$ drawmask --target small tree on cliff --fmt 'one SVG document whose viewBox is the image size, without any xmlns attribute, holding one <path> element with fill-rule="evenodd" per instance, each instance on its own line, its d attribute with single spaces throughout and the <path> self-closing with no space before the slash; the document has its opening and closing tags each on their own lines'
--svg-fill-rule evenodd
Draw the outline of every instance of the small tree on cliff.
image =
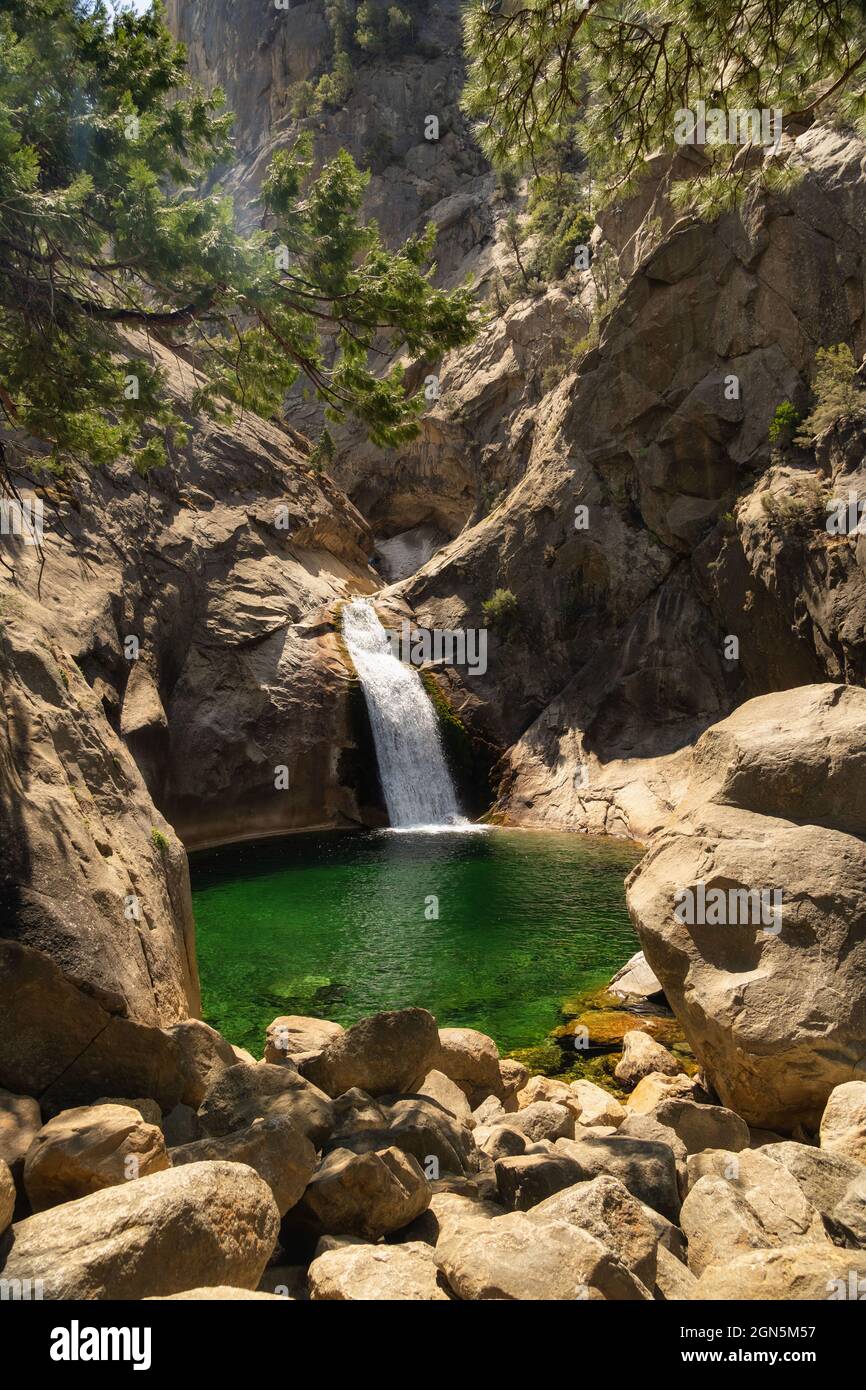
<svg viewBox="0 0 866 1390">
<path fill-rule="evenodd" d="M 866 5 L 863 0 L 629 0 L 468 0 L 464 23 L 471 72 L 464 93 L 465 110 L 480 121 L 479 139 L 494 163 L 508 165 L 518 157 L 535 165 L 552 142 L 569 136 L 576 125 L 594 179 L 612 198 L 625 191 L 650 153 L 676 148 L 677 112 L 696 110 L 698 101 L 727 114 L 782 110 L 785 124 L 799 129 L 819 114 L 861 123 L 866 112 Z M 681 182 L 680 197 L 706 211 L 733 200 L 752 177 L 760 177 L 768 187 L 784 187 L 793 174 L 771 163 L 757 176 L 739 150 L 725 139 L 705 151 L 711 158 L 709 177 Z"/>
<path fill-rule="evenodd" d="M 359 216 L 367 178 L 342 151 L 314 178 L 310 145 L 302 140 L 274 158 L 260 196 L 266 231 L 239 235 L 231 202 L 212 182 L 231 155 L 230 117 L 222 112 L 222 96 L 189 89 L 184 54 L 165 27 L 161 7 L 144 16 L 111 13 L 101 0 L 4 0 L 0 21 L 0 405 L 18 440 L 42 440 L 41 461 L 57 469 L 72 460 L 100 464 L 130 453 L 141 471 L 165 461 L 167 436 L 183 429 L 158 366 L 145 355 L 148 336 L 191 366 L 197 383 L 193 407 L 218 412 L 241 404 L 265 414 L 278 412 L 287 390 L 303 373 L 334 420 L 352 412 L 379 444 L 398 444 L 414 434 L 424 397 L 409 395 L 397 368 L 379 377 L 370 369 L 376 347 L 437 356 L 471 337 L 469 292 L 441 293 L 430 283 L 433 230 L 390 252 Z M 130 346 L 129 330 L 145 336 Z"/>
</svg>

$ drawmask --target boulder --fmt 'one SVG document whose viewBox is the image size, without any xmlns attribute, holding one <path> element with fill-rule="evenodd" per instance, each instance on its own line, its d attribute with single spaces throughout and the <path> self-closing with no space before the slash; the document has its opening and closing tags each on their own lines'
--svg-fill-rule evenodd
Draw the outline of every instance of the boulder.
<svg viewBox="0 0 866 1390">
<path fill-rule="evenodd" d="M 396 1099 L 389 1097 L 381 1103 L 383 1120 L 380 1128 L 363 1128 L 358 1132 L 331 1139 L 325 1150 L 344 1148 L 359 1153 L 394 1146 L 415 1157 L 424 1168 L 434 1159 L 440 1173 L 468 1174 L 477 1168 L 477 1159 L 473 1131 L 442 1106 L 428 1097 L 415 1095 Z"/>
<path fill-rule="evenodd" d="M 842 790 L 859 775 L 866 693 L 856 687 L 826 684 L 799 687 L 748 700 L 726 719 L 706 730 L 693 748 L 691 776 L 674 819 L 651 837 L 647 852 L 627 880 L 627 904 L 648 961 L 658 977 L 708 1081 L 722 1102 L 751 1125 L 790 1134 L 799 1125 L 814 1131 L 833 1088 L 858 1081 L 866 1019 L 862 981 L 866 972 L 866 888 L 862 874 L 861 797 Z M 717 892 L 731 921 L 722 926 L 706 911 L 705 922 L 680 920 L 683 889 L 692 889 L 695 901 L 700 887 L 711 902 Z M 782 892 L 780 919 L 754 920 L 758 893 Z"/>
<path fill-rule="evenodd" d="M 866 1081 L 850 1081 L 835 1087 L 830 1094 L 820 1122 L 820 1147 L 829 1152 L 849 1157 L 862 1164 L 866 1164 Z"/>
<path fill-rule="evenodd" d="M 531 1210 L 530 1219 L 542 1223 L 550 1219 L 563 1220 L 593 1235 L 617 1255 L 622 1262 L 645 1284 L 651 1287 L 656 1277 L 656 1254 L 659 1241 L 658 1235 L 642 1204 L 635 1200 L 620 1181 L 608 1176 L 601 1176 L 588 1182 L 578 1183 L 546 1199 Z"/>
<path fill-rule="evenodd" d="M 28 1218 L 12 1227 L 12 1243 L 1 1273 L 4 1279 L 42 1280 L 44 1298 L 67 1300 L 111 1299 L 134 1300 L 198 1288 L 208 1283 L 255 1289 L 273 1250 L 279 1230 L 279 1217 L 269 1188 L 253 1170 L 239 1164 L 206 1162 L 165 1171 L 101 1191 Z"/>
<path fill-rule="evenodd" d="M 809 1203 L 827 1220 L 845 1196 L 852 1184 L 866 1175 L 866 1170 L 855 1161 L 842 1155 L 791 1141 L 783 1141 L 755 1150 L 770 1161 L 780 1164 L 796 1180 Z"/>
<path fill-rule="evenodd" d="M 639 1081 L 626 1102 L 627 1112 L 635 1114 L 644 1114 L 652 1112 L 661 1101 L 676 1096 L 695 1099 L 696 1083 L 684 1073 L 673 1076 L 657 1073 L 653 1073 Z"/>
<path fill-rule="evenodd" d="M 571 1085 L 571 1089 L 577 1098 L 581 1108 L 579 1122 L 583 1126 L 608 1126 L 617 1127 L 626 1117 L 626 1110 L 615 1097 L 596 1084 L 585 1080 L 576 1080 Z"/>
<path fill-rule="evenodd" d="M 167 1147 L 170 1148 L 194 1142 L 201 1137 L 201 1127 L 195 1110 L 188 1106 L 179 1103 L 162 1120 L 162 1128 Z"/>
<path fill-rule="evenodd" d="M 608 986 L 608 993 L 618 998 L 628 1000 L 639 999 L 643 1000 L 656 999 L 663 996 L 662 986 L 649 965 L 643 951 L 637 951 L 613 977 Z"/>
<path fill-rule="evenodd" d="M 213 1028 L 199 1019 L 188 1019 L 165 1030 L 178 1044 L 182 1085 L 181 1101 L 193 1108 L 197 1108 L 201 1103 L 211 1082 L 225 1069 L 237 1064 L 232 1046 Z"/>
<path fill-rule="evenodd" d="M 298 1058 L 320 1053 L 326 1043 L 345 1032 L 341 1025 L 322 1019 L 294 1015 L 277 1017 L 266 1029 L 264 1062 L 278 1064 L 288 1059 L 297 1062 Z"/>
<path fill-rule="evenodd" d="M 475 1122 L 472 1117 L 472 1111 L 464 1091 L 440 1071 L 434 1069 L 429 1072 L 418 1089 L 418 1094 L 430 1098 L 446 1109 L 454 1116 L 474 1127 Z"/>
<path fill-rule="evenodd" d="M 25 1188 L 33 1211 L 38 1212 L 131 1180 L 137 1180 L 169 1168 L 170 1164 L 162 1132 L 156 1125 L 146 1123 L 139 1111 L 122 1105 L 107 1104 L 75 1108 L 61 1112 L 37 1133 L 26 1155 L 23 1175 Z"/>
<path fill-rule="evenodd" d="M 554 1140 L 561 1137 L 573 1138 L 575 1129 L 575 1121 L 574 1110 L 563 1105 L 546 1101 L 537 1101 L 520 1108 L 517 1112 L 507 1116 L 507 1127 L 524 1135 L 532 1142 L 545 1139 Z"/>
<path fill-rule="evenodd" d="M 475 1110 L 471 1112 L 475 1127 L 486 1127 L 507 1122 L 509 1112 L 505 1110 L 503 1103 L 495 1096 L 491 1095 L 484 1100 Z"/>
<path fill-rule="evenodd" d="M 720 1263 L 709 1265 L 700 1276 L 690 1295 L 695 1301 L 812 1301 L 816 1302 L 862 1300 L 866 1286 L 866 1253 L 838 1249 L 831 1245 L 797 1244 L 789 1247 L 752 1250 Z"/>
<path fill-rule="evenodd" d="M 38 1101 L 29 1096 L 20 1096 L 0 1089 L 0 1159 L 8 1164 L 17 1185 L 21 1184 L 23 1173 L 24 1158 L 36 1134 L 43 1124 Z"/>
<path fill-rule="evenodd" d="M 12 1221 L 16 1200 L 16 1188 L 10 1167 L 4 1160 L 0 1158 L 0 1236 L 2 1236 Z"/>
<path fill-rule="evenodd" d="M 169 1295 L 151 1296 L 142 1301 L 281 1301 L 279 1296 L 269 1293 L 222 1285 L 224 1286 L 203 1287 Z"/>
<path fill-rule="evenodd" d="M 528 1213 L 518 1211 L 444 1235 L 435 1249 L 435 1261 L 454 1293 L 463 1300 L 493 1301 L 506 1300 L 535 1301 L 588 1299 L 641 1300 L 649 1298 L 648 1290 L 609 1248 L 594 1236 L 564 1220 L 535 1221 Z"/>
<path fill-rule="evenodd" d="M 352 1235 L 370 1241 L 406 1226 L 426 1210 L 432 1193 L 417 1160 L 394 1146 L 377 1151 L 357 1153 L 340 1148 L 325 1157 L 314 1174 L 300 1202 L 289 1212 L 289 1230 L 318 1234 Z"/>
<path fill-rule="evenodd" d="M 503 1082 L 498 1049 L 492 1038 L 472 1028 L 443 1028 L 438 1032 L 439 1048 L 433 1065 L 461 1087 L 475 1106 L 491 1093 L 503 1099 Z"/>
<path fill-rule="evenodd" d="M 527 1211 L 545 1199 L 566 1188 L 586 1179 L 588 1175 L 580 1165 L 564 1153 L 524 1154 L 509 1155 L 494 1162 L 499 1202 L 509 1211 Z"/>
<path fill-rule="evenodd" d="M 675 1155 L 668 1144 L 645 1139 L 621 1138 L 618 1133 L 608 1138 L 581 1136 L 573 1141 L 562 1139 L 555 1141 L 555 1150 L 574 1164 L 580 1175 L 574 1181 L 587 1181 L 604 1174 L 618 1178 L 632 1195 L 676 1224 L 679 1216 L 680 1200 Z"/>
<path fill-rule="evenodd" d="M 485 1222 L 504 1214 L 504 1208 L 495 1202 L 460 1193 L 445 1191 L 434 1191 L 427 1209 L 419 1218 L 393 1238 L 401 1240 L 420 1240 L 434 1246 L 448 1230 L 466 1230 L 472 1222 Z"/>
<path fill-rule="evenodd" d="M 569 1084 L 555 1078 L 538 1075 L 529 1078 L 517 1097 L 518 1111 L 539 1102 L 551 1103 L 568 1108 L 577 1120 L 581 1112 L 581 1103 L 577 1095 Z"/>
<path fill-rule="evenodd" d="M 163 1116 L 160 1108 L 155 1101 L 148 1099 L 134 1099 L 119 1097 L 99 1097 L 93 1102 L 94 1106 L 114 1105 L 133 1109 L 137 1111 L 148 1124 L 163 1128 Z"/>
<path fill-rule="evenodd" d="M 529 1078 L 528 1068 L 516 1059 L 506 1058 L 501 1060 L 499 1065 L 500 1075 L 500 1085 L 496 1093 L 501 1097 L 506 1109 L 513 1110 L 520 1092 L 526 1084 Z"/>
<path fill-rule="evenodd" d="M 219 1137 L 249 1126 L 255 1119 L 279 1116 L 289 1119 L 318 1148 L 327 1140 L 333 1127 L 333 1110 L 329 1097 L 287 1063 L 276 1066 L 259 1062 L 253 1067 L 243 1064 L 236 1064 L 222 1072 L 212 1081 L 198 1111 L 198 1120 L 204 1136 Z"/>
<path fill-rule="evenodd" d="M 334 1123 L 330 1138 L 333 1143 L 353 1136 L 364 1130 L 381 1130 L 387 1126 L 387 1108 L 358 1088 L 352 1088 L 335 1099 L 332 1104 Z"/>
<path fill-rule="evenodd" d="M 312 1176 L 317 1164 L 316 1150 L 303 1133 L 286 1117 L 273 1115 L 266 1119 L 257 1119 L 247 1128 L 224 1136 L 207 1138 L 173 1148 L 170 1152 L 170 1160 L 173 1167 L 205 1161 L 219 1161 L 241 1163 L 253 1168 L 269 1186 L 281 1217 L 300 1200 Z"/>
<path fill-rule="evenodd" d="M 693 1296 L 698 1282 L 687 1266 L 660 1243 L 657 1250 L 657 1268 L 654 1289 L 655 1297 L 663 1301 L 687 1301 Z"/>
<path fill-rule="evenodd" d="M 789 1246 L 830 1244 L 819 1214 L 807 1200 L 799 1184 L 784 1167 L 757 1151 L 747 1150 L 739 1152 L 711 1151 L 689 1159 L 690 1188 L 681 1210 L 680 1225 L 688 1240 L 688 1266 L 697 1277 L 712 1265 L 724 1263 L 749 1249 L 778 1249 Z"/>
<path fill-rule="evenodd" d="M 244 1063 L 248 1065 L 256 1065 L 258 1060 L 246 1049 L 232 1045 L 232 1051 L 235 1061 L 239 1063 Z"/>
<path fill-rule="evenodd" d="M 615 1068 L 614 1073 L 623 1086 L 631 1088 L 646 1077 L 654 1074 L 677 1075 L 683 1070 L 674 1056 L 660 1043 L 643 1030 L 631 1030 L 624 1035 L 622 1056 Z"/>
<path fill-rule="evenodd" d="M 474 1134 L 475 1142 L 481 1152 L 489 1157 L 495 1164 L 498 1160 L 525 1154 L 530 1146 L 530 1142 L 525 1134 L 505 1122 L 493 1125 L 476 1127 Z"/>
<path fill-rule="evenodd" d="M 685 1146 L 688 1154 L 696 1154 L 708 1149 L 723 1149 L 733 1153 L 750 1147 L 750 1136 L 748 1127 L 740 1117 L 724 1107 L 700 1104 L 686 1098 L 672 1098 L 660 1102 L 651 1113 L 660 1125 L 673 1131 Z"/>
<path fill-rule="evenodd" d="M 398 1011 L 383 1012 L 362 1020 L 351 1028 L 331 1038 L 317 1055 L 301 1062 L 301 1073 L 330 1097 L 335 1097 L 352 1088 L 360 1088 L 373 1097 L 396 1092 L 411 1093 L 432 1068 L 448 1072 L 438 1061 L 439 1037 L 434 1017 L 423 1009 L 410 1008 Z"/>
<path fill-rule="evenodd" d="M 863 1171 L 850 1185 L 839 1201 L 825 1219 L 825 1223 L 836 1242 L 851 1248 L 866 1250 L 866 1171 Z"/>
<path fill-rule="evenodd" d="M 320 1254 L 311 1264 L 308 1272 L 310 1299 L 317 1301 L 448 1301 L 449 1296 L 440 1279 L 431 1246 L 418 1240 L 394 1245 L 351 1244 Z"/>
</svg>

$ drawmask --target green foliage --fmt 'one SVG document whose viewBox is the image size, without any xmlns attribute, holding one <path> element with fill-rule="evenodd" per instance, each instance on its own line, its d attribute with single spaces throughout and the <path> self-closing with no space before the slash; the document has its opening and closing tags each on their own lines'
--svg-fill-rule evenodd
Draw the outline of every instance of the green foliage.
<svg viewBox="0 0 866 1390">
<path fill-rule="evenodd" d="M 21 454 L 56 471 L 73 462 L 99 466 L 128 453 L 141 474 L 163 462 L 186 428 L 147 343 L 150 335 L 193 367 L 197 386 L 191 406 L 225 417 L 235 405 L 274 415 L 298 376 L 304 374 L 335 421 L 352 412 L 379 444 L 400 444 L 415 435 L 424 394 L 408 394 L 399 369 L 375 376 L 373 344 L 436 358 L 472 337 L 470 291 L 443 293 L 430 284 L 434 229 L 391 252 L 383 245 L 376 227 L 359 221 L 367 178 L 342 151 L 314 178 L 309 137 L 275 156 L 259 199 L 268 230 L 239 235 L 231 200 L 206 181 L 230 155 L 230 117 L 221 110 L 222 96 L 191 89 L 183 52 L 165 27 L 160 6 L 147 15 L 113 14 L 98 0 L 6 0 L 0 23 L 0 403 Z"/>
<path fill-rule="evenodd" d="M 649 154 L 677 149 L 677 113 L 703 102 L 726 113 L 781 108 L 786 125 L 809 120 L 814 113 L 863 126 L 866 121 L 866 7 L 861 3 L 819 3 L 809 0 L 671 0 L 648 7 L 642 0 L 589 0 L 582 6 L 569 0 L 469 1 L 464 12 L 465 43 L 471 65 L 462 101 L 469 116 L 478 121 L 478 138 L 494 164 L 528 163 L 536 169 L 546 150 L 575 127 L 594 182 L 613 201 L 631 187 Z M 783 191 L 798 174 L 780 159 L 756 173 L 756 160 L 742 159 L 743 145 L 706 145 L 711 181 L 687 179 L 680 198 L 713 213 L 737 199 L 757 180 L 772 191 Z"/>
<path fill-rule="evenodd" d="M 340 109 L 346 105 L 353 88 L 354 76 L 350 56 L 344 51 L 338 51 L 335 56 L 333 68 L 319 79 L 315 92 L 315 108 L 319 110 L 323 108 Z"/>
<path fill-rule="evenodd" d="M 801 416 L 791 401 L 786 399 L 777 406 L 768 430 L 769 441 L 773 445 L 779 447 L 785 447 L 792 442 L 797 428 L 801 420 Z"/>
<path fill-rule="evenodd" d="M 528 232 L 538 237 L 539 243 L 532 269 L 547 283 L 560 279 L 573 267 L 576 246 L 588 243 L 594 224 L 594 219 L 585 207 L 585 200 L 577 177 L 569 174 L 540 174 L 531 182 L 528 200 L 529 221 Z"/>
<path fill-rule="evenodd" d="M 409 47 L 415 34 L 415 26 L 411 15 L 396 5 L 391 5 L 387 9 L 368 0 L 363 0 L 357 11 L 354 42 L 366 54 L 394 56 Z"/>
<path fill-rule="evenodd" d="M 826 430 L 848 420 L 863 419 L 866 415 L 866 392 L 857 375 L 857 367 L 850 347 L 844 343 L 817 350 L 816 357 L 817 370 L 812 390 L 814 402 L 812 410 L 803 422 L 794 442 L 808 447 Z"/>
<path fill-rule="evenodd" d="M 506 640 L 517 629 L 519 608 L 518 599 L 512 591 L 506 589 L 498 588 L 490 599 L 484 601 L 482 607 L 485 624 Z"/>
<path fill-rule="evenodd" d="M 321 109 L 321 105 L 316 88 L 310 80 L 303 80 L 293 85 L 289 93 L 290 98 L 289 105 L 290 114 L 294 119 L 299 120 L 318 113 Z"/>
<path fill-rule="evenodd" d="M 155 827 L 151 827 L 151 836 L 150 836 L 153 846 L 161 853 L 166 852 L 169 848 L 169 843 L 167 837 L 159 830 Z"/>
</svg>

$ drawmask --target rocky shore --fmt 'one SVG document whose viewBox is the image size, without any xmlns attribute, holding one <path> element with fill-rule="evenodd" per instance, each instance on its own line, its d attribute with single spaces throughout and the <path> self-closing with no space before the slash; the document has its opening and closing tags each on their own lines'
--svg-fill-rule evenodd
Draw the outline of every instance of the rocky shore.
<svg viewBox="0 0 866 1390">
<path fill-rule="evenodd" d="M 157 1082 L 134 1096 L 91 1095 L 98 1073 L 85 1066 L 40 1099 L 0 1091 L 0 1279 L 11 1297 L 59 1299 L 521 1300 L 844 1299 L 866 1282 L 866 1081 L 848 1081 L 832 1089 L 814 1133 L 800 1126 L 791 1137 L 755 1127 L 719 1101 L 703 1077 L 688 1077 L 668 1050 L 641 1030 L 627 1033 L 615 1076 L 628 1093 L 625 1103 L 592 1082 L 533 1076 L 518 1061 L 501 1059 L 491 1038 L 468 1028 L 442 1028 L 426 1010 L 412 1008 L 374 1015 L 349 1028 L 315 1018 L 281 1017 L 268 1028 L 261 1061 L 232 1047 L 214 1030 L 196 1020 L 159 1032 L 165 1046 Z M 640 960 L 618 983 L 645 988 L 650 973 Z M 130 1054 L 118 1050 L 114 1080 L 133 1079 Z"/>
</svg>

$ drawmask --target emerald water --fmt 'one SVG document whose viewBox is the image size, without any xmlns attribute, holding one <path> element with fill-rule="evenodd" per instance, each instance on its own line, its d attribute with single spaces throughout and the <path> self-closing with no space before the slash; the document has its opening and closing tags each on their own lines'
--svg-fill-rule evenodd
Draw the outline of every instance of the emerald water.
<svg viewBox="0 0 866 1390">
<path fill-rule="evenodd" d="M 309 833 L 204 851 L 190 855 L 204 1018 L 231 1040 L 261 1057 L 265 1027 L 279 1014 L 314 1015 L 349 1024 L 380 1010 L 417 1005 L 433 1011 L 441 1026 L 471 1026 L 491 1035 L 503 1052 L 539 1043 L 559 1021 L 562 1001 L 580 991 L 603 983 L 638 947 L 624 904 L 623 878 L 638 856 L 633 845 L 572 835 L 496 830 L 474 833 Z"/>
</svg>

